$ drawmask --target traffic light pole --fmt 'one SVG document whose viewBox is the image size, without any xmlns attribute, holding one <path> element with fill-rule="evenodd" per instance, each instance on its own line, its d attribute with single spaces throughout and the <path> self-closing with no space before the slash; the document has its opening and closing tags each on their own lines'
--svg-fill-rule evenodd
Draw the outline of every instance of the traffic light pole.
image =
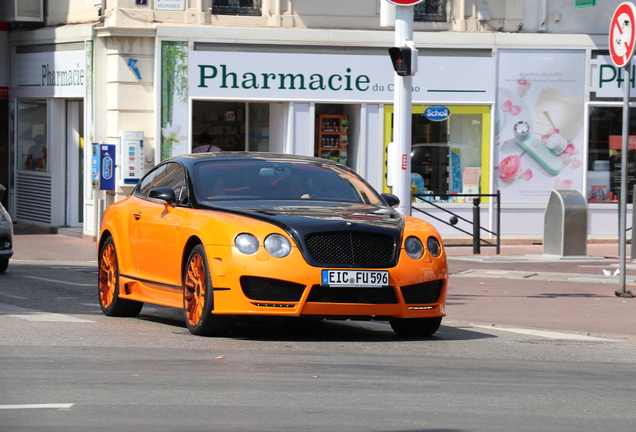
<svg viewBox="0 0 636 432">
<path fill-rule="evenodd" d="M 411 215 L 411 169 L 412 119 L 411 115 L 412 107 L 412 76 L 401 76 L 395 75 L 393 138 L 398 155 L 398 166 L 388 167 L 397 171 L 393 188 L 393 194 L 399 198 L 400 202 L 398 210 L 403 215 Z M 412 41 L 413 35 L 413 24 L 414 6 L 398 6 L 396 10 L 395 33 L 395 45 L 399 47 L 406 46 L 407 41 Z"/>
</svg>

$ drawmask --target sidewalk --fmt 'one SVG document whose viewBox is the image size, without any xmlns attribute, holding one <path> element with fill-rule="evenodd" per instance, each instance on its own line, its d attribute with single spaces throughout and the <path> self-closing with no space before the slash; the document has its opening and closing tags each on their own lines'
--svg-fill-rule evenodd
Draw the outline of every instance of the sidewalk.
<svg viewBox="0 0 636 432">
<path fill-rule="evenodd" d="M 636 337 L 636 298 L 624 298 L 614 295 L 619 289 L 618 276 L 613 275 L 620 266 L 618 243 L 589 243 L 586 257 L 566 258 L 542 255 L 542 245 L 530 244 L 515 245 L 509 244 L 501 245 L 501 255 L 495 255 L 495 248 L 482 248 L 482 255 L 472 255 L 472 247 L 447 247 L 450 276 L 446 323 L 469 323 L 502 326 L 515 326 L 587 333 L 599 335 L 608 334 Z M 96 243 L 63 235 L 50 234 L 16 227 L 14 239 L 14 255 L 11 262 L 89 262 L 97 264 Z M 636 265 L 629 257 L 631 246 L 627 244 L 626 271 L 627 289 L 636 294 Z"/>
<path fill-rule="evenodd" d="M 95 242 L 86 241 L 81 239 L 64 235 L 51 234 L 46 232 L 31 228 L 14 225 L 14 241 L 13 250 L 14 254 L 10 262 L 19 261 L 31 261 L 72 262 L 97 262 L 97 246 Z"/>
</svg>

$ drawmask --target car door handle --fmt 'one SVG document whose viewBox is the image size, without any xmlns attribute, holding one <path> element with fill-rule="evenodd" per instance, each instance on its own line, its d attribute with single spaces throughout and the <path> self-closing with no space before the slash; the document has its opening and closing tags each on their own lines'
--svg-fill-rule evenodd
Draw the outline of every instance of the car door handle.
<svg viewBox="0 0 636 432">
<path fill-rule="evenodd" d="M 139 220 L 141 218 L 142 214 L 140 213 L 134 213 L 133 215 L 135 219 L 135 220 Z"/>
</svg>

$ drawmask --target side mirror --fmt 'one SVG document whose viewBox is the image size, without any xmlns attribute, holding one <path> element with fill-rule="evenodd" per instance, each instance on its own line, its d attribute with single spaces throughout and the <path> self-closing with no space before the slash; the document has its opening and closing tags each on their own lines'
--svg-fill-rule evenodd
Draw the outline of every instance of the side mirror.
<svg viewBox="0 0 636 432">
<path fill-rule="evenodd" d="M 155 188 L 150 191 L 148 196 L 151 201 L 162 204 L 173 204 L 176 200 L 175 194 L 173 189 L 169 187 L 158 187 L 160 188 Z"/>
<path fill-rule="evenodd" d="M 382 193 L 381 195 L 382 197 L 389 206 L 393 208 L 397 208 L 399 206 L 400 202 L 399 198 L 395 195 L 386 193 Z"/>
</svg>

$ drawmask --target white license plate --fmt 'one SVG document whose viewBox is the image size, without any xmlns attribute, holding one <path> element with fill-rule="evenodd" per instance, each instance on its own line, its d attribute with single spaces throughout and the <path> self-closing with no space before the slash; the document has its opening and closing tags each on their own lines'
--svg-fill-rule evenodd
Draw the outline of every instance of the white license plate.
<svg viewBox="0 0 636 432">
<path fill-rule="evenodd" d="M 341 287 L 380 287 L 389 285 L 389 271 L 373 271 L 351 270 L 322 270 L 321 284 L 324 286 Z"/>
</svg>

